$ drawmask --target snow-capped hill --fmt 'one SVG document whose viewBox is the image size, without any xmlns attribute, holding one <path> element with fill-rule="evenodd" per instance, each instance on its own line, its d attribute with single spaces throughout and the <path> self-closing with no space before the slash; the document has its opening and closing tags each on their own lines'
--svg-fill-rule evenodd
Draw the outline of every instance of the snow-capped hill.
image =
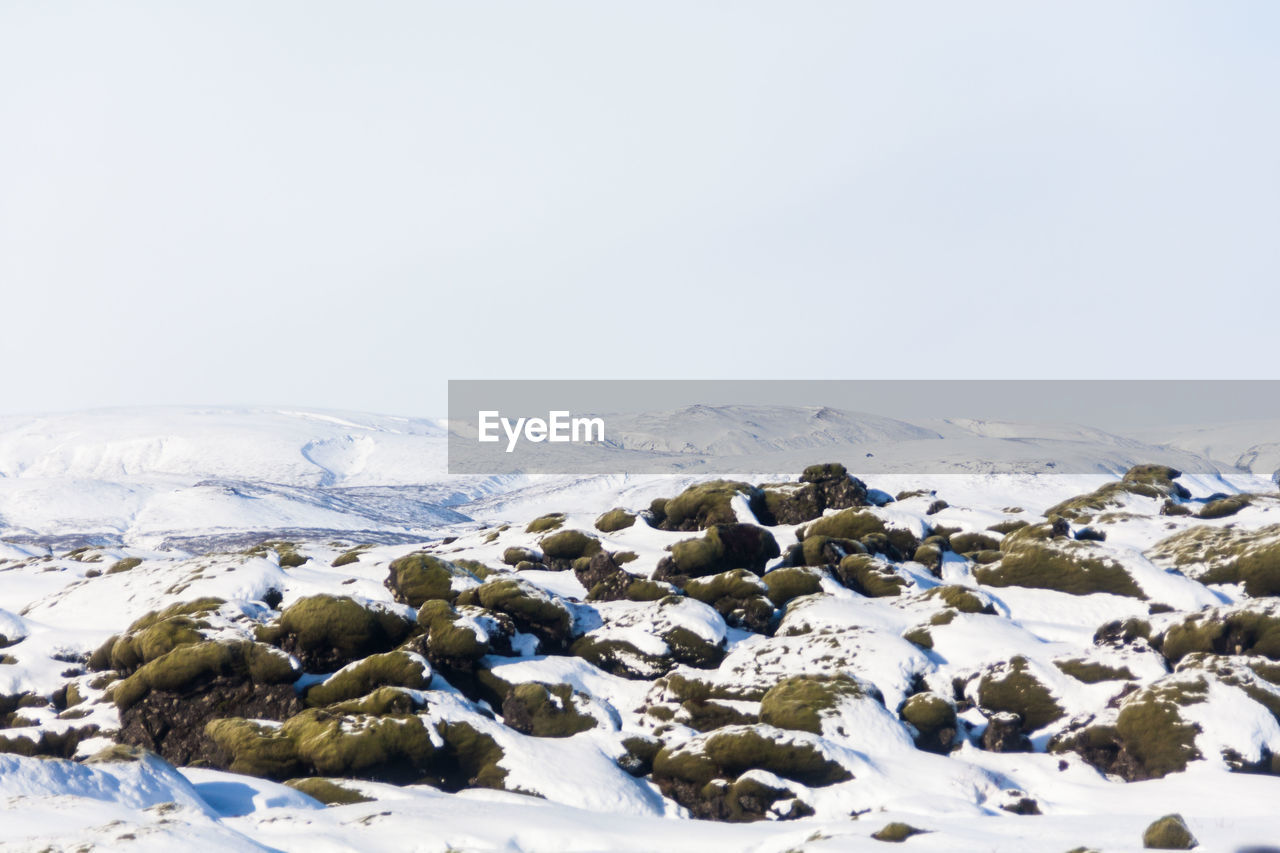
<svg viewBox="0 0 1280 853">
<path fill-rule="evenodd" d="M 442 463 L 444 430 L 435 421 L 362 414 L 269 409 L 161 408 L 153 409 L 113 409 L 37 416 L 0 418 L 0 475 L 10 478 L 68 478 L 102 480 L 156 476 L 237 479 L 300 486 L 416 484 L 438 474 Z"/>
</svg>

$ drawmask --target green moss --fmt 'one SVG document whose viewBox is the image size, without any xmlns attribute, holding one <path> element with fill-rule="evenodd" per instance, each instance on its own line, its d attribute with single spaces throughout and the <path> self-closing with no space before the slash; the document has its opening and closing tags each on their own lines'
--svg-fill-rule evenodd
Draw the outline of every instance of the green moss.
<svg viewBox="0 0 1280 853">
<path fill-rule="evenodd" d="M 284 736 L 292 740 L 299 760 L 318 775 L 393 779 L 419 777 L 430 765 L 436 750 L 430 732 L 420 716 L 413 715 L 378 717 L 337 715 L 321 709 L 310 709 L 292 717 L 284 723 L 281 730 Z"/>
<path fill-rule="evenodd" d="M 1233 608 L 1220 608 L 1191 615 L 1168 628 L 1164 635 L 1161 650 L 1169 663 L 1175 663 L 1185 655 L 1194 652 L 1211 652 L 1221 654 L 1252 654 L 1280 661 L 1280 617 L 1268 605 L 1250 604 Z"/>
<path fill-rule="evenodd" d="M 925 596 L 930 599 L 940 599 L 946 605 L 962 613 L 996 615 L 996 611 L 992 602 L 983 594 L 970 588 L 959 585 L 945 585 L 930 589 Z"/>
<path fill-rule="evenodd" d="M 541 561 L 541 555 L 531 549 L 513 546 L 505 549 L 502 556 L 502 562 L 507 565 L 512 566 L 517 566 L 523 562 L 535 563 Z"/>
<path fill-rule="evenodd" d="M 630 642 L 614 638 L 608 639 L 588 634 L 577 639 L 570 648 L 571 654 L 582 658 L 598 668 L 624 678 L 639 679 L 650 679 L 666 673 L 675 663 L 671 659 L 642 651 Z"/>
<path fill-rule="evenodd" d="M 326 707 L 330 713 L 353 716 L 364 715 L 373 716 L 406 715 L 418 712 L 425 704 L 421 697 L 414 695 L 405 689 L 397 687 L 380 687 L 359 698 L 336 702 Z"/>
<path fill-rule="evenodd" d="M 717 700 L 705 699 L 683 701 L 680 707 L 679 722 L 699 732 L 708 732 L 729 726 L 754 724 L 760 721 L 758 714 L 751 714 Z"/>
<path fill-rule="evenodd" d="M 856 540 L 848 539 L 840 539 L 822 535 L 808 535 L 801 544 L 801 552 L 805 566 L 836 565 L 847 556 L 867 553 L 866 547 Z"/>
<path fill-rule="evenodd" d="M 589 557 L 601 550 L 601 545 L 598 539 L 582 531 L 574 530 L 565 530 L 543 537 L 540 541 L 540 546 L 546 558 L 555 559 L 573 560 L 584 557 Z"/>
<path fill-rule="evenodd" d="M 612 555 L 615 563 L 620 566 L 633 562 L 638 559 L 638 555 L 632 551 L 620 551 L 622 552 L 617 552 Z"/>
<path fill-rule="evenodd" d="M 428 626 L 428 646 L 434 659 L 441 658 L 452 661 L 475 661 L 492 651 L 490 644 L 480 638 L 470 626 L 459 619 L 459 613 L 445 601 L 433 600 L 425 603 L 419 611 L 418 624 Z"/>
<path fill-rule="evenodd" d="M 568 737 L 595 727 L 596 723 L 595 717 L 578 712 L 573 689 L 567 684 L 541 684 L 534 681 L 516 685 L 508 694 L 503 704 L 503 717 L 507 725 L 521 732 L 538 737 Z"/>
<path fill-rule="evenodd" d="M 623 509 L 615 508 L 599 516 L 594 523 L 595 528 L 602 533 L 611 533 L 632 527 L 637 519 L 635 515 Z"/>
<path fill-rule="evenodd" d="M 523 630 L 536 635 L 545 642 L 557 647 L 568 638 L 572 624 L 572 618 L 567 608 L 542 590 L 524 581 L 517 579 L 501 579 L 489 581 L 472 591 L 483 607 L 505 613 Z"/>
<path fill-rule="evenodd" d="M 1039 541 L 1029 538 L 1018 541 L 1014 547 L 1006 548 L 1002 561 L 991 565 L 974 567 L 974 576 L 980 583 L 991 586 L 1015 586 L 1055 590 L 1075 595 L 1085 595 L 1102 592 L 1146 600 L 1146 596 L 1122 565 L 1103 556 L 1094 543 L 1061 540 Z M 1002 547 L 1009 545 L 1008 540 L 1023 533 L 1025 529 L 1007 537 Z"/>
<path fill-rule="evenodd" d="M 842 560 L 836 572 L 837 576 L 845 586 L 869 597 L 890 597 L 899 595 L 909 582 L 897 574 L 891 566 L 879 559 L 865 555 L 852 555 Z"/>
<path fill-rule="evenodd" d="M 228 643 L 216 642 L 182 645 L 139 668 L 134 674 L 116 684 L 112 694 L 115 703 L 121 711 L 126 710 L 154 690 L 178 691 L 202 680 L 222 675 L 240 675 L 262 684 L 289 683 L 298 676 L 288 658 L 276 650 L 256 643 L 242 641 Z"/>
<path fill-rule="evenodd" d="M 822 572 L 812 568 L 802 567 L 782 567 L 766 573 L 763 578 L 770 601 L 776 606 L 780 607 L 797 598 L 818 593 L 821 589 Z"/>
<path fill-rule="evenodd" d="M 803 540 L 811 536 L 825 536 L 838 539 L 860 540 L 865 536 L 876 533 L 886 533 L 887 529 L 883 521 L 871 511 L 851 508 L 843 510 L 816 520 L 797 531 L 797 536 Z"/>
<path fill-rule="evenodd" d="M 923 565 L 936 575 L 940 569 L 943 561 L 943 551 L 937 544 L 923 544 L 914 551 L 912 560 Z"/>
<path fill-rule="evenodd" d="M 941 696 L 931 693 L 917 693 L 908 698 L 899 711 L 900 717 L 914 728 L 917 733 L 915 740 L 919 748 L 946 754 L 957 731 L 957 718 L 955 706 Z"/>
<path fill-rule="evenodd" d="M 671 558 L 676 574 L 691 577 L 700 577 L 739 568 L 760 573 L 769 561 L 780 554 L 776 541 L 768 531 L 750 524 L 724 524 L 711 526 L 701 538 L 682 540 L 671 547 Z"/>
<path fill-rule="evenodd" d="M 903 822 L 890 822 L 870 837 L 885 842 L 900 843 L 915 835 L 926 832 Z"/>
<path fill-rule="evenodd" d="M 312 658 L 319 664 L 344 663 L 391 649 L 407 636 L 413 623 L 397 614 L 386 610 L 369 608 L 348 597 L 340 597 L 325 594 L 300 599 L 283 611 L 278 623 L 258 629 L 258 638 L 266 642 L 284 646 L 305 659 Z"/>
<path fill-rule="evenodd" d="M 682 627 L 674 627 L 662 634 L 661 637 L 671 650 L 672 656 L 676 661 L 698 668 L 708 669 L 715 668 L 724 658 L 724 647 L 707 641 L 689 629 Z"/>
<path fill-rule="evenodd" d="M 106 574 L 114 574 L 128 571 L 142 564 L 141 558 L 129 557 L 116 561 L 106 572 Z"/>
<path fill-rule="evenodd" d="M 455 584 L 462 586 L 481 582 L 474 574 L 455 564 L 426 553 L 418 552 L 396 559 L 390 564 L 388 576 L 384 584 L 393 594 L 396 600 L 414 607 L 419 607 L 428 599 L 441 599 L 453 602 L 456 598 Z"/>
<path fill-rule="evenodd" d="M 1022 528 L 1029 526 L 1030 522 L 1020 519 L 1010 519 L 1005 521 L 999 522 L 988 527 L 987 530 L 1006 535 Z"/>
<path fill-rule="evenodd" d="M 1183 719 L 1179 709 L 1205 700 L 1208 688 L 1204 679 L 1175 676 L 1145 687 L 1123 700 L 1114 730 L 1125 748 L 1142 767 L 1146 778 L 1158 778 L 1184 769 L 1189 761 L 1201 757 L 1195 745 L 1198 726 Z"/>
<path fill-rule="evenodd" d="M 742 568 L 711 576 L 692 580 L 685 587 L 686 594 L 699 601 L 712 605 L 723 598 L 745 598 L 755 596 L 765 592 L 767 588 L 758 575 Z"/>
<path fill-rule="evenodd" d="M 629 583 L 626 589 L 626 599 L 639 602 L 660 600 L 673 593 L 674 588 L 668 584 L 645 579 L 638 579 Z"/>
<path fill-rule="evenodd" d="M 199 616 L 216 611 L 225 603 L 225 599 L 214 597 L 202 597 L 191 601 L 177 603 L 161 610 L 149 612 L 130 625 L 126 632 L 128 634 L 139 632 L 159 622 L 178 616 Z"/>
<path fill-rule="evenodd" d="M 902 638 L 922 649 L 929 650 L 933 648 L 933 640 L 930 632 L 926 626 L 917 626 L 903 633 Z"/>
<path fill-rule="evenodd" d="M 345 552 L 335 557 L 331 564 L 332 567 L 340 567 L 354 563 L 359 561 L 360 557 L 361 549 L 357 548 Z"/>
<path fill-rule="evenodd" d="M 1065 712 L 1053 695 L 1031 672 L 1029 661 L 1020 654 L 1011 658 L 1008 664 L 1000 664 L 986 671 L 978 682 L 977 697 L 983 713 L 989 717 L 997 713 L 1005 712 L 1017 714 L 1021 718 L 1023 730 L 1028 733 L 1036 731 L 1063 717 Z"/>
<path fill-rule="evenodd" d="M 674 498 L 667 501 L 663 508 L 665 518 L 663 525 L 666 529 L 681 530 L 700 530 L 718 524 L 731 524 L 738 521 L 730 503 L 737 494 L 744 494 L 762 499 L 758 491 L 748 483 L 733 481 L 717 480 L 691 486 Z"/>
<path fill-rule="evenodd" d="M 780 728 L 805 731 L 821 735 L 823 731 L 822 720 L 842 704 L 871 696 L 862 684 L 844 674 L 831 675 L 803 675 L 786 678 L 765 693 L 761 701 L 760 721 Z"/>
<path fill-rule="evenodd" d="M 1112 667 L 1102 663 L 1078 658 L 1074 659 L 1054 661 L 1055 666 L 1064 673 L 1083 683 L 1092 684 L 1108 681 L 1127 680 L 1136 680 L 1136 676 L 1126 667 Z"/>
<path fill-rule="evenodd" d="M 355 790 L 343 786 L 336 781 L 317 777 L 287 780 L 284 784 L 309 796 L 326 805 L 347 805 L 374 801 L 373 799 L 362 794 Z"/>
<path fill-rule="evenodd" d="M 377 687 L 392 686 L 413 689 L 427 689 L 432 674 L 424 661 L 416 656 L 404 651 L 393 651 L 382 654 L 372 655 L 345 667 L 324 681 L 309 688 L 305 695 L 305 702 L 311 706 L 323 706 L 367 695 Z"/>
<path fill-rule="evenodd" d="M 698 736 L 675 747 L 665 747 L 654 757 L 654 779 L 671 778 L 703 785 L 717 778 L 735 778 L 748 770 L 761 769 L 814 788 L 853 778 L 839 763 L 826 757 L 818 746 L 808 741 L 785 735 L 775 729 L 746 726 L 735 726 Z"/>
<path fill-rule="evenodd" d="M 438 728 L 449 753 L 460 769 L 463 784 L 467 786 L 504 790 L 507 771 L 499 765 L 506 754 L 490 735 L 481 732 L 467 722 L 450 722 L 441 724 Z"/>
<path fill-rule="evenodd" d="M 1272 525 L 1254 530 L 1247 530 L 1198 524 L 1158 542 L 1145 555 L 1158 565 L 1179 570 L 1202 583 L 1211 584 L 1241 583 L 1252 598 L 1280 595 L 1280 525 Z"/>
<path fill-rule="evenodd" d="M 563 525 L 565 518 L 564 513 L 551 513 L 539 517 L 530 522 L 525 529 L 527 533 L 535 534 L 542 533 L 557 529 Z"/>
<path fill-rule="evenodd" d="M 999 550 L 999 539 L 982 533 L 971 532 L 965 533 L 954 533 L 948 539 L 951 549 L 957 553 L 966 554 L 977 551 L 990 550 Z"/>
<path fill-rule="evenodd" d="M 211 721 L 205 726 L 205 733 L 218 748 L 230 757 L 227 767 L 231 772 L 274 779 L 286 779 L 296 774 L 301 766 L 293 740 L 280 727 L 238 718 L 224 718 Z"/>
<path fill-rule="evenodd" d="M 1177 814 L 1169 814 L 1155 821 L 1147 827 L 1143 834 L 1143 847 L 1147 849 L 1178 850 L 1188 850 L 1198 846 L 1198 842 L 1192 834 L 1181 816 Z"/>
<path fill-rule="evenodd" d="M 143 630 L 112 638 L 91 657 L 91 666 L 95 669 L 112 669 L 126 674 L 182 645 L 202 642 L 203 636 L 198 629 L 201 624 L 186 616 L 175 616 L 151 624 Z"/>
<path fill-rule="evenodd" d="M 1177 470 L 1161 465 L 1139 465 L 1129 470 L 1120 481 L 1107 483 L 1092 492 L 1068 499 L 1046 510 L 1044 515 L 1049 518 L 1059 517 L 1083 523 L 1089 521 L 1095 515 L 1107 509 L 1121 506 L 1131 496 L 1159 499 L 1170 497 L 1188 497 L 1189 493 L 1174 481 L 1181 474 Z"/>
<path fill-rule="evenodd" d="M 1202 519 L 1216 519 L 1235 515 L 1251 503 L 1252 497 L 1246 494 L 1240 494 L 1209 501 L 1195 514 Z"/>
</svg>

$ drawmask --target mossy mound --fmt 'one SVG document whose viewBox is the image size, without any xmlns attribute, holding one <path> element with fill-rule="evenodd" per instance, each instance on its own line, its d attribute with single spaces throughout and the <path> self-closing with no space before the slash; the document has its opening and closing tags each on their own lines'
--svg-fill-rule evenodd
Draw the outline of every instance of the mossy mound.
<svg viewBox="0 0 1280 853">
<path fill-rule="evenodd" d="M 1000 540 L 984 533 L 974 532 L 960 532 L 951 535 L 948 540 L 950 547 L 954 552 L 964 555 L 980 551 L 999 550 Z"/>
<path fill-rule="evenodd" d="M 130 676 L 115 684 L 111 694 L 116 705 L 122 712 L 131 707 L 153 690 L 180 691 L 189 689 L 195 684 L 208 681 L 220 676 L 230 676 L 249 680 L 258 684 L 292 683 L 298 675 L 288 657 L 271 647 L 247 641 L 235 642 L 206 642 L 179 646 L 142 666 Z"/>
<path fill-rule="evenodd" d="M 257 629 L 258 639 L 279 647 L 297 656 L 307 670 L 314 672 L 331 672 L 352 661 L 392 649 L 405 638 L 413 627 L 413 623 L 399 614 L 380 608 L 366 606 L 351 598 L 328 595 L 317 595 L 298 600 L 283 611 L 277 623 Z"/>
<path fill-rule="evenodd" d="M 1229 496 L 1208 501 L 1196 514 L 1199 519 L 1215 519 L 1229 517 L 1238 513 L 1251 504 L 1253 496 L 1243 494 Z"/>
<path fill-rule="evenodd" d="M 284 784 L 309 796 L 326 805 L 345 805 L 372 802 L 373 798 L 366 796 L 351 788 L 345 787 L 341 784 L 342 780 L 335 780 L 316 777 L 286 780 Z"/>
<path fill-rule="evenodd" d="M 668 672 L 677 664 L 670 656 L 643 650 L 636 645 L 620 637 L 595 634 L 587 634 L 574 641 L 569 650 L 570 654 L 580 657 L 600 669 L 620 677 L 636 680 L 651 680 Z"/>
<path fill-rule="evenodd" d="M 1146 595 L 1121 564 L 1107 557 L 1097 544 L 1063 539 L 1039 540 L 1030 536 L 1021 536 L 1035 528 L 1025 528 L 1008 536 L 1002 544 L 1004 555 L 1000 562 L 974 568 L 974 577 L 982 584 L 996 587 L 1013 586 L 1055 590 L 1074 595 L 1086 595 L 1100 592 L 1146 600 Z"/>
<path fill-rule="evenodd" d="M 1136 677 L 1128 667 L 1115 667 L 1099 662 L 1078 658 L 1062 660 L 1055 660 L 1054 665 L 1061 671 L 1071 677 L 1085 684 L 1093 684 L 1108 681 L 1136 680 Z"/>
<path fill-rule="evenodd" d="M 1170 664 L 1175 664 L 1185 655 L 1195 652 L 1207 652 L 1216 654 L 1257 655 L 1273 660 L 1280 660 L 1280 608 L 1269 602 L 1249 602 L 1243 605 L 1216 608 L 1191 615 L 1169 627 L 1164 633 L 1160 649 Z"/>
<path fill-rule="evenodd" d="M 537 563 L 541 561 L 541 554 L 531 549 L 522 547 L 513 546 L 505 549 L 501 558 L 503 563 L 509 566 L 515 567 L 522 563 Z"/>
<path fill-rule="evenodd" d="M 873 533 L 886 533 L 888 529 L 882 519 L 869 510 L 848 509 L 817 519 L 810 524 L 797 530 L 797 536 L 801 541 L 811 536 L 825 536 L 838 539 L 860 540 Z"/>
<path fill-rule="evenodd" d="M 874 839 L 885 842 L 898 843 L 904 842 L 910 837 L 927 832 L 903 822 L 891 822 L 870 836 Z"/>
<path fill-rule="evenodd" d="M 356 548 L 344 552 L 335 557 L 331 562 L 331 567 L 337 568 L 358 562 L 363 549 L 361 548 Z"/>
<path fill-rule="evenodd" d="M 538 638 L 545 653 L 563 650 L 571 634 L 573 622 L 570 611 L 563 603 L 540 588 L 517 578 L 502 578 L 490 580 L 461 594 L 458 599 L 459 605 L 477 605 L 509 616 L 521 631 L 532 634 Z"/>
<path fill-rule="evenodd" d="M 824 733 L 823 721 L 834 714 L 842 704 L 865 700 L 883 702 L 883 698 L 874 690 L 845 674 L 829 675 L 803 675 L 786 678 L 766 692 L 761 701 L 760 721 L 778 728 L 802 731 L 820 735 Z"/>
<path fill-rule="evenodd" d="M 569 684 L 544 684 L 533 681 L 516 685 L 507 694 L 501 706 L 504 723 L 517 731 L 537 737 L 568 737 L 595 727 L 596 720 L 593 716 L 579 712 L 577 705 L 587 697 L 575 693 Z"/>
<path fill-rule="evenodd" d="M 1118 481 L 1105 484 L 1092 492 L 1070 498 L 1046 510 L 1044 514 L 1047 518 L 1063 518 L 1086 524 L 1096 515 L 1105 510 L 1123 506 L 1131 496 L 1136 496 L 1156 500 L 1170 498 L 1184 500 L 1190 497 L 1190 493 L 1175 481 L 1182 474 L 1175 469 L 1161 465 L 1141 465 L 1133 467 Z"/>
<path fill-rule="evenodd" d="M 324 706 L 364 696 L 379 687 L 388 686 L 401 687 L 418 690 L 426 689 L 431 679 L 430 667 L 421 657 L 405 651 L 393 651 L 388 653 L 372 655 L 343 668 L 324 681 L 310 687 L 303 696 L 309 706 Z"/>
<path fill-rule="evenodd" d="M 1246 593 L 1253 597 L 1280 595 L 1280 525 L 1272 525 L 1254 530 L 1247 530 L 1207 525 L 1199 525 L 1179 532 L 1157 543 L 1145 553 L 1155 565 L 1177 569 L 1201 583 L 1210 584 L 1242 583 Z"/>
<path fill-rule="evenodd" d="M 768 562 L 781 554 L 773 535 L 762 528 L 748 524 L 718 524 L 710 527 L 702 538 L 684 540 L 672 546 L 670 556 L 663 558 L 653 576 L 655 580 L 670 580 L 682 586 L 689 578 L 696 578 L 741 568 L 760 574 Z"/>
<path fill-rule="evenodd" d="M 942 601 L 946 606 L 952 608 L 961 613 L 974 614 L 996 615 L 996 610 L 994 604 L 986 594 L 978 590 L 960 585 L 943 585 L 929 590 L 924 596 L 928 599 L 934 599 Z"/>
<path fill-rule="evenodd" d="M 1183 718 L 1182 709 L 1206 700 L 1209 686 L 1203 674 L 1177 673 L 1163 678 L 1131 693 L 1122 700 L 1113 723 L 1097 722 L 1058 736 L 1048 745 L 1051 752 L 1075 751 L 1086 761 L 1105 773 L 1119 776 L 1127 781 L 1138 781 L 1157 778 L 1184 770 L 1189 762 L 1202 757 L 1195 744 L 1200 726 Z"/>
<path fill-rule="evenodd" d="M 801 475 L 798 483 L 768 484 L 761 487 L 764 495 L 764 512 L 761 519 L 767 524 L 799 524 L 821 517 L 827 509 L 843 509 L 864 506 L 867 502 L 867 487 L 862 481 L 849 475 L 844 466 L 838 463 L 808 466 Z"/>
<path fill-rule="evenodd" d="M 182 645 L 198 643 L 205 639 L 200 629 L 207 624 L 185 616 L 173 616 L 152 623 L 142 630 L 110 638 L 91 655 L 89 665 L 92 670 L 114 670 L 124 675 L 128 675 L 144 664 L 156 659 Z"/>
<path fill-rule="evenodd" d="M 1062 718 L 1066 712 L 1049 689 L 1033 674 L 1030 662 L 1024 656 L 1016 655 L 1007 663 L 997 664 L 983 673 L 977 685 L 976 696 L 980 708 L 987 717 L 1000 713 L 1013 713 L 1020 718 L 1023 731 L 1027 733 L 1036 731 Z"/>
<path fill-rule="evenodd" d="M 432 664 L 451 672 L 456 670 L 469 671 L 473 663 L 482 657 L 495 651 L 492 633 L 476 626 L 474 619 L 464 618 L 462 613 L 443 601 L 435 600 L 424 603 L 418 614 L 418 624 L 427 630 L 427 657 Z M 481 611 L 477 608 L 463 608 L 464 611 Z"/>
<path fill-rule="evenodd" d="M 602 533 L 611 533 L 632 527 L 638 519 L 636 515 L 620 508 L 615 508 L 604 513 L 595 520 L 594 527 Z"/>
<path fill-rule="evenodd" d="M 600 551 L 602 546 L 597 538 L 580 530 L 564 530 L 543 537 L 539 544 L 546 562 L 551 566 L 556 561 L 571 561 L 584 557 L 589 557 Z"/>
<path fill-rule="evenodd" d="M 804 596 L 815 594 L 821 591 L 821 583 L 824 573 L 817 569 L 805 567 L 782 567 L 766 573 L 762 579 L 771 602 L 778 607 L 782 607 L 794 599 Z"/>
<path fill-rule="evenodd" d="M 290 779 L 303 768 L 293 738 L 286 734 L 280 725 L 268 725 L 260 722 L 238 718 L 224 718 L 211 721 L 205 726 L 205 733 L 224 755 L 217 763 L 234 773 L 279 780 Z"/>
<path fill-rule="evenodd" d="M 1169 814 L 1155 821 L 1143 831 L 1143 847 L 1147 849 L 1174 850 L 1189 850 L 1198 846 L 1198 842 L 1190 831 L 1180 814 Z"/>
<path fill-rule="evenodd" d="M 666 746 L 655 756 L 653 774 L 655 780 L 666 794 L 670 781 L 677 780 L 701 786 L 715 779 L 733 780 L 749 770 L 760 769 L 814 788 L 849 780 L 853 776 L 837 762 L 824 754 L 817 738 L 764 725 L 728 727 L 692 738 L 676 746 Z"/>
<path fill-rule="evenodd" d="M 763 507 L 764 495 L 758 488 L 744 482 L 717 480 L 691 486 L 662 505 L 662 518 L 659 525 L 662 529 L 677 531 L 704 530 L 712 526 L 735 524 L 738 520 L 732 506 L 732 499 L 739 494 L 745 495 L 753 511 Z"/>
<path fill-rule="evenodd" d="M 899 595 L 909 583 L 907 579 L 899 575 L 892 566 L 881 559 L 866 555 L 851 555 L 842 560 L 834 573 L 844 586 L 868 597 L 890 597 Z"/>
<path fill-rule="evenodd" d="M 143 561 L 139 558 L 133 557 L 128 557 L 117 561 L 107 569 L 106 574 L 115 574 L 129 571 L 141 565 Z"/>
<path fill-rule="evenodd" d="M 915 730 L 914 738 L 917 748 L 938 754 L 948 754 L 958 732 L 956 709 L 954 704 L 941 696 L 931 693 L 918 693 L 908 697 L 899 711 L 900 718 Z"/>
<path fill-rule="evenodd" d="M 557 529 L 563 525 L 565 518 L 564 513 L 551 513 L 539 517 L 530 522 L 526 528 L 526 532 L 533 534 L 543 533 Z"/>
<path fill-rule="evenodd" d="M 417 608 L 427 600 L 438 599 L 454 602 L 460 589 L 480 584 L 480 580 L 475 574 L 453 563 L 430 554 L 420 552 L 407 555 L 391 562 L 384 586 L 391 591 L 396 601 Z"/>
<path fill-rule="evenodd" d="M 868 554 L 868 549 L 862 543 L 851 539 L 842 539 L 821 535 L 809 535 L 801 542 L 799 550 L 803 566 L 836 566 L 847 556 Z"/>
<path fill-rule="evenodd" d="M 280 729 L 281 735 L 292 741 L 299 762 L 315 774 L 322 776 L 364 778 L 389 782 L 413 782 L 421 780 L 431 767 L 437 750 L 430 731 L 421 717 L 414 715 L 372 716 L 335 714 L 322 709 L 309 709 L 286 720 Z"/>
<path fill-rule="evenodd" d="M 438 725 L 438 731 L 445 743 L 444 751 L 455 768 L 444 781 L 445 790 L 456 790 L 466 787 L 477 787 L 504 790 L 507 772 L 500 763 L 505 756 L 504 751 L 491 735 L 483 732 L 468 722 L 449 722 Z"/>
</svg>

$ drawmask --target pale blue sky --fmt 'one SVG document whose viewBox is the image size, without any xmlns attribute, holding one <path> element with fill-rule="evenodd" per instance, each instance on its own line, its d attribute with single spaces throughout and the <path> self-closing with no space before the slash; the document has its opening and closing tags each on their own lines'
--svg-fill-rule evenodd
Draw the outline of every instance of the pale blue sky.
<svg viewBox="0 0 1280 853">
<path fill-rule="evenodd" d="M 442 415 L 447 378 L 1277 377 L 1276 327 L 1280 306 L 1279 3 L 1257 2 L 415 2 L 0 3 L 0 412 L 116 405 L 273 403 Z"/>
</svg>

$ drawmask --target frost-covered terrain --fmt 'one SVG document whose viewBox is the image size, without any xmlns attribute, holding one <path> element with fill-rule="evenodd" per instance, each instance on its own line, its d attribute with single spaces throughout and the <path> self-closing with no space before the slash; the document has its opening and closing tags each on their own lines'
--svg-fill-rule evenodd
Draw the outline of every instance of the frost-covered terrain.
<svg viewBox="0 0 1280 853">
<path fill-rule="evenodd" d="M 0 538 L 0 845 L 7 849 L 536 850 L 874 850 L 905 834 L 909 850 L 1138 850 L 1152 821 L 1177 812 L 1203 849 L 1233 850 L 1280 841 L 1280 606 L 1280 498 L 1267 472 L 1180 473 L 1159 463 L 1115 471 L 1119 457 L 1099 453 L 1098 473 L 1069 475 L 868 473 L 862 455 L 772 478 L 450 478 L 419 449 L 444 435 L 435 423 L 334 415 L 170 412 L 152 427 L 169 439 L 139 443 L 145 416 L 131 412 L 5 422 L 0 446 L 5 532 Z M 451 513 L 395 526 L 297 497 L 343 490 L 419 488 Z M 73 483 L 123 484 L 140 496 L 113 539 L 76 534 Z M 256 512 L 301 513 L 304 505 L 332 520 L 258 524 Z M 119 418 L 118 436 L 96 425 L 72 441 L 67 423 Z M 220 504 L 195 485 L 213 478 L 238 483 Z M 83 518 L 108 518 L 111 498 L 89 494 Z M 203 422 L 220 438 L 187 434 Z M 965 424 L 970 434 L 1006 427 Z"/>
</svg>

